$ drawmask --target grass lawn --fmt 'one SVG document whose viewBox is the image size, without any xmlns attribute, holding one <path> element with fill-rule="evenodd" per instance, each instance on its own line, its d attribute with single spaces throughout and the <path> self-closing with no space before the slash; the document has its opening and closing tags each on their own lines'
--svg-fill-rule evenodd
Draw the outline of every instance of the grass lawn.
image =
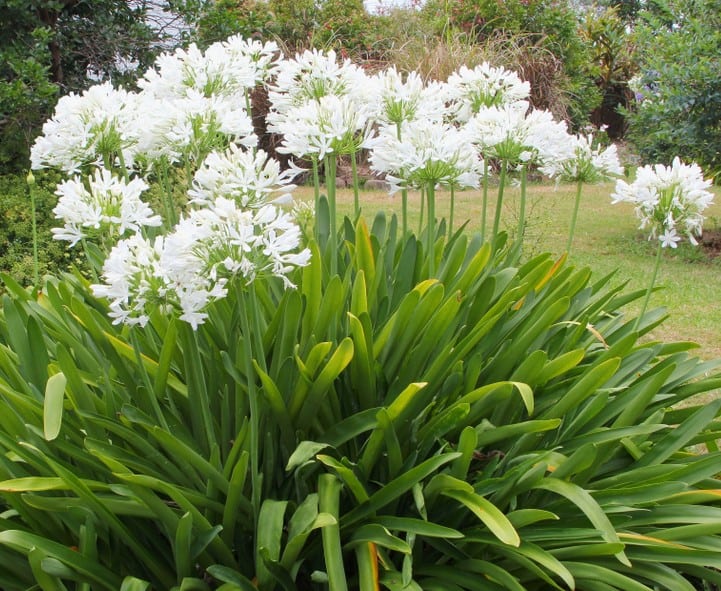
<svg viewBox="0 0 721 591">
<path fill-rule="evenodd" d="M 652 338 L 665 341 L 692 341 L 699 344 L 698 355 L 706 359 L 721 358 L 721 257 L 714 258 L 685 243 L 676 250 L 666 249 L 656 282 L 659 289 L 651 297 L 649 308 L 665 307 L 669 318 L 653 332 Z M 589 266 L 597 278 L 614 271 L 618 282 L 628 281 L 627 290 L 645 289 L 650 280 L 655 260 L 656 242 L 648 242 L 638 228 L 638 222 L 630 204 L 611 205 L 610 195 L 613 191 L 613 183 L 584 187 L 573 246 L 569 263 L 581 267 Z M 528 217 L 524 256 L 546 252 L 561 255 L 566 247 L 575 193 L 575 185 L 533 184 L 528 189 Z M 481 230 L 481 191 L 456 192 L 455 227 L 467 220 L 470 231 Z M 393 196 L 377 191 L 361 191 L 361 208 L 369 218 L 380 210 L 400 214 L 400 194 Z M 512 187 L 505 192 L 501 224 L 511 233 L 515 232 L 519 189 Z M 716 189 L 716 202 L 707 212 L 706 231 L 721 229 L 721 191 Z M 351 189 L 338 189 L 338 208 L 340 213 L 351 213 L 354 204 Z M 449 194 L 440 190 L 437 194 L 437 217 L 447 217 L 449 213 Z M 411 193 L 409 200 L 411 227 L 417 228 L 419 216 L 419 196 Z M 312 199 L 312 189 L 302 188 L 296 192 L 297 199 Z M 495 187 L 491 187 L 488 200 L 495 203 Z M 642 306 L 640 301 L 628 308 L 633 313 Z M 491 226 L 494 212 L 490 206 L 487 225 Z"/>
</svg>

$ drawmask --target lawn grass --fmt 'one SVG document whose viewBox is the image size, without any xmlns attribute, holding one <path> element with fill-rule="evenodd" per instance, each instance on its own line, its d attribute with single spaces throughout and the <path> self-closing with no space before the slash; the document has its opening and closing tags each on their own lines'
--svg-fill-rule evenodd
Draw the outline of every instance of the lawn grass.
<svg viewBox="0 0 721 591">
<path fill-rule="evenodd" d="M 652 295 L 648 308 L 665 307 L 668 319 L 650 335 L 651 339 L 666 341 L 691 341 L 700 345 L 696 354 L 705 359 L 721 358 L 721 258 L 715 259 L 684 243 L 678 250 L 665 250 L 656 282 L 658 289 Z M 568 263 L 578 267 L 589 267 L 596 279 L 615 271 L 615 282 L 627 282 L 626 290 L 646 289 L 650 280 L 655 261 L 656 243 L 648 241 L 638 229 L 638 222 L 630 204 L 611 205 L 612 183 L 584 187 L 572 251 Z M 547 251 L 559 256 L 565 251 L 575 195 L 575 185 L 531 184 L 528 191 L 528 217 L 523 257 Z M 469 231 L 481 230 L 481 191 L 456 192 L 455 227 L 467 221 Z M 361 191 L 361 206 L 364 214 L 370 218 L 379 210 L 400 215 L 400 197 L 377 191 Z M 517 204 L 520 191 L 514 186 L 505 191 L 501 223 L 511 233 L 515 232 Z M 706 230 L 718 229 L 721 218 L 721 191 L 716 189 L 716 202 L 708 211 Z M 339 189 L 337 193 L 339 214 L 353 213 L 353 197 L 351 189 Z M 419 195 L 411 193 L 409 197 L 410 220 L 411 228 L 417 229 L 419 217 Z M 448 217 L 450 200 L 447 192 L 437 191 L 437 217 Z M 301 199 L 312 199 L 312 190 L 302 187 L 295 195 Z M 629 313 L 638 312 L 641 301 L 629 306 Z M 488 214 L 488 226 L 492 223 L 494 209 L 491 204 Z M 488 200 L 495 202 L 495 188 L 491 187 Z"/>
</svg>

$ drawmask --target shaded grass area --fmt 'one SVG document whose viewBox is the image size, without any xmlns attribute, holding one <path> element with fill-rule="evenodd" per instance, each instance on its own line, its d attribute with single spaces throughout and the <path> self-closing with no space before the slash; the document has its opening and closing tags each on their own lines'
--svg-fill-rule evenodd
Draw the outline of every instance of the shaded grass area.
<svg viewBox="0 0 721 591">
<path fill-rule="evenodd" d="M 675 250 L 666 249 L 649 307 L 665 307 L 668 319 L 654 331 L 650 338 L 666 341 L 691 341 L 699 344 L 698 355 L 705 359 L 721 358 L 721 260 L 685 243 Z M 626 282 L 628 291 L 647 288 L 653 271 L 656 243 L 648 241 L 646 235 L 640 231 L 631 204 L 610 205 L 613 182 L 601 185 L 584 187 L 573 246 L 569 261 L 574 266 L 590 268 L 596 278 L 615 272 L 615 282 Z M 531 184 L 528 191 L 528 211 L 524 251 L 525 258 L 541 252 L 549 252 L 561 257 L 566 247 L 575 194 L 575 185 Z M 480 231 L 482 212 L 480 191 L 456 192 L 454 227 L 467 222 L 468 231 Z M 400 195 L 391 196 L 380 191 L 361 191 L 362 212 L 370 217 L 380 210 L 400 215 L 401 205 Z M 506 190 L 502 215 L 502 227 L 510 233 L 516 232 L 519 190 L 512 186 Z M 716 188 L 716 203 L 707 211 L 706 231 L 718 230 L 721 223 L 721 192 Z M 351 214 L 353 209 L 353 195 L 351 189 L 338 189 L 339 214 Z M 418 229 L 420 208 L 419 194 L 409 194 L 410 228 Z M 448 218 L 450 201 L 448 192 L 437 191 L 437 216 Z M 311 199 L 311 189 L 302 188 L 296 194 L 299 199 Z M 488 212 L 488 227 L 492 223 L 494 208 L 492 202 Z M 636 312 L 642 304 L 638 301 L 628 307 L 630 313 Z M 491 187 L 488 201 L 495 202 L 495 187 Z"/>
</svg>

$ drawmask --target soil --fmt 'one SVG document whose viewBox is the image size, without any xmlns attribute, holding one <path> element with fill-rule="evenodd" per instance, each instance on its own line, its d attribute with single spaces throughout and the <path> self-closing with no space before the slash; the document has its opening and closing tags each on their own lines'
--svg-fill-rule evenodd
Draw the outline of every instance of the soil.
<svg viewBox="0 0 721 591">
<path fill-rule="evenodd" d="M 699 241 L 699 245 L 704 251 L 709 258 L 716 258 L 721 256 L 721 229 L 716 229 L 712 230 L 704 230 L 702 237 Z"/>
</svg>

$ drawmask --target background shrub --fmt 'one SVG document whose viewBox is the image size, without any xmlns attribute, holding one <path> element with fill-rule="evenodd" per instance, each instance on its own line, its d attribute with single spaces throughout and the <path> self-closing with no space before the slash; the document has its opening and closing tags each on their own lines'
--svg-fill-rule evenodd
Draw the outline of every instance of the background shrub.
<svg viewBox="0 0 721 591">
<path fill-rule="evenodd" d="M 665 4 L 663 12 L 658 9 L 641 12 L 635 35 L 638 51 L 637 57 L 640 70 L 634 89 L 638 94 L 639 104 L 628 112 L 629 138 L 645 162 L 662 162 L 668 164 L 676 156 L 696 161 L 713 174 L 717 174 L 721 167 L 721 4 L 718 0 L 674 0 Z"/>
</svg>

